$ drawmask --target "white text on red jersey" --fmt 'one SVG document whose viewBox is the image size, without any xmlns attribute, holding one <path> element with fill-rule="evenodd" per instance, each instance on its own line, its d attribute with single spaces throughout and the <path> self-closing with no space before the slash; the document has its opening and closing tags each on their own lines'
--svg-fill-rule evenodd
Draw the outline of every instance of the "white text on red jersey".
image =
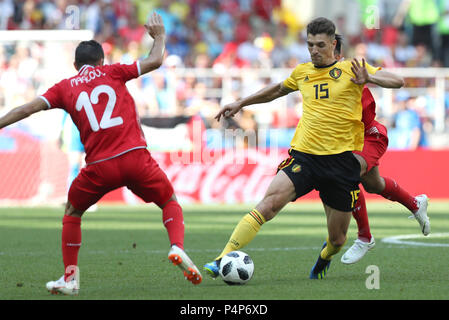
<svg viewBox="0 0 449 320">
<path fill-rule="evenodd" d="M 79 85 L 80 83 L 83 84 L 88 83 L 93 80 L 99 77 L 105 76 L 107 74 L 100 71 L 102 70 L 96 69 L 92 69 L 94 70 L 84 72 L 84 75 L 73 78 L 70 81 L 72 87 L 75 86 Z"/>
</svg>

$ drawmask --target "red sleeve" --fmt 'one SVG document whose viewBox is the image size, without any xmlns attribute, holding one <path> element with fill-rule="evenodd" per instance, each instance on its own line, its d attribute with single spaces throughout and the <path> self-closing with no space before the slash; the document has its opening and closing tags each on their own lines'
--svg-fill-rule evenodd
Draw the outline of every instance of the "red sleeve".
<svg viewBox="0 0 449 320">
<path fill-rule="evenodd" d="M 118 63 L 110 65 L 109 68 L 110 68 L 109 72 L 112 77 L 121 79 L 124 82 L 134 79 L 140 76 L 140 65 L 139 61 L 135 61 L 134 63 L 130 64 L 122 64 Z"/>
<path fill-rule="evenodd" d="M 365 128 L 369 127 L 376 116 L 376 103 L 373 96 L 372 95 L 371 91 L 366 87 L 365 86 L 362 92 L 362 101 L 361 99 L 363 111 L 362 112 L 362 122 L 364 122 L 365 126 Z"/>
<path fill-rule="evenodd" d="M 366 109 L 370 107 L 373 107 L 372 104 L 375 104 L 375 101 L 370 90 L 366 87 L 365 86 L 362 92 L 362 103 L 363 109 Z"/>
<path fill-rule="evenodd" d="M 62 81 L 49 88 L 43 95 L 39 96 L 47 103 L 48 109 L 53 108 L 64 108 L 63 95 L 64 90 L 63 89 Z"/>
</svg>

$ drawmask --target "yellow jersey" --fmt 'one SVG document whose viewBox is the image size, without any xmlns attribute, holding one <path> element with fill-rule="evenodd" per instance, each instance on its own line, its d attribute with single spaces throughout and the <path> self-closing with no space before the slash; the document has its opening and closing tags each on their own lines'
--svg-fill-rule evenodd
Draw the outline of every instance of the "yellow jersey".
<svg viewBox="0 0 449 320">
<path fill-rule="evenodd" d="M 282 84 L 293 90 L 299 90 L 303 97 L 303 113 L 297 127 L 290 146 L 295 150 L 306 153 L 318 155 L 326 155 L 337 154 L 347 151 L 361 151 L 363 147 L 364 135 L 364 126 L 362 120 L 362 109 L 361 96 L 364 85 L 357 85 L 350 80 L 354 75 L 351 69 L 351 61 L 340 61 L 324 67 L 315 67 L 311 62 L 300 64 L 293 70 L 291 74 Z M 366 63 L 366 68 L 371 75 L 381 68 L 376 68 Z"/>
</svg>

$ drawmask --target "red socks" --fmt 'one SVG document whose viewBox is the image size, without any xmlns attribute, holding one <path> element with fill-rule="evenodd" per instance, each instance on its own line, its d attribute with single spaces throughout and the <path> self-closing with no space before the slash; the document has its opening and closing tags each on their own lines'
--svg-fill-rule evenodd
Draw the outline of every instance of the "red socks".
<svg viewBox="0 0 449 320">
<path fill-rule="evenodd" d="M 162 210 L 163 211 L 162 216 L 163 223 L 168 233 L 169 240 L 171 245 L 177 245 L 179 248 L 184 249 L 184 222 L 182 209 L 179 204 L 175 201 L 169 201 Z"/>
<path fill-rule="evenodd" d="M 352 214 L 357 223 L 358 229 L 358 238 L 365 242 L 369 242 L 372 236 L 370 230 L 367 211 L 366 207 L 366 203 L 363 191 L 361 189 L 356 204 L 352 212 Z"/>
<path fill-rule="evenodd" d="M 385 184 L 385 188 L 380 195 L 387 199 L 392 201 L 396 201 L 407 207 L 410 211 L 414 212 L 418 209 L 417 204 L 415 198 L 402 188 L 392 179 L 383 177 Z M 370 242 L 371 236 L 364 194 L 361 190 L 359 196 L 354 209 L 352 213 L 357 223 L 358 229 L 358 238 L 363 241 Z"/>
<path fill-rule="evenodd" d="M 62 251 L 63 261 L 65 269 L 64 279 L 74 274 L 77 264 L 78 254 L 81 244 L 81 217 L 76 217 L 64 215 L 62 223 L 63 223 L 62 234 Z"/>
<path fill-rule="evenodd" d="M 62 232 L 62 254 L 65 271 L 64 278 L 66 281 L 69 276 L 73 276 L 78 264 L 78 255 L 81 244 L 81 218 L 72 216 L 64 215 L 62 221 L 63 225 Z M 171 245 L 176 245 L 183 250 L 184 240 L 184 224 L 182 208 L 180 206 L 176 201 L 171 201 L 162 209 L 163 213 L 162 214 L 164 226 L 166 227 Z"/>
<path fill-rule="evenodd" d="M 398 202 L 407 207 L 410 211 L 414 212 L 418 209 L 417 204 L 415 198 L 402 188 L 392 179 L 383 177 L 385 184 L 385 188 L 380 195 L 387 199 Z"/>
</svg>

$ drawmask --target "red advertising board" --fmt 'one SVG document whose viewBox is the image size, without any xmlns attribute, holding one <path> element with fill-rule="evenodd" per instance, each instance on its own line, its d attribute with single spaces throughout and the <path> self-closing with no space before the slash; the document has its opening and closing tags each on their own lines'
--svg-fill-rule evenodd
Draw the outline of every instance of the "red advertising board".
<svg viewBox="0 0 449 320">
<path fill-rule="evenodd" d="M 278 164 L 288 156 L 286 149 L 280 150 L 276 149 L 258 150 L 254 149 L 242 150 L 229 149 L 216 151 L 205 150 L 201 153 L 183 153 L 151 152 L 153 156 L 172 182 L 177 196 L 184 203 L 257 203 L 263 196 L 275 173 Z M 68 156 L 58 148 L 55 142 L 42 141 L 18 130 L 5 130 L 0 133 L 0 203 L 38 204 L 61 203 L 66 201 L 68 169 Z M 419 150 L 415 151 L 387 151 L 381 161 L 380 174 L 394 179 L 413 195 L 424 193 L 435 199 L 449 199 L 449 189 L 446 184 L 449 179 L 449 171 L 445 166 L 449 161 L 449 150 Z M 107 194 L 101 202 L 131 203 L 142 202 L 126 188 L 122 188 Z M 318 199 L 318 193 L 314 191 L 301 199 Z M 371 199 L 380 197 L 376 195 L 366 195 Z"/>
<path fill-rule="evenodd" d="M 280 161 L 287 157 L 287 149 L 275 152 L 250 150 L 245 153 L 232 152 L 228 153 L 222 152 L 223 157 L 218 157 L 213 161 L 186 163 L 178 160 L 178 156 L 173 157 L 171 153 L 152 153 L 173 184 L 178 198 L 188 202 L 211 203 L 234 203 L 257 202 L 262 198 L 273 176 Z M 449 189 L 445 184 L 449 177 L 449 170 L 446 170 L 444 164 L 449 163 L 449 150 L 418 150 L 416 151 L 388 151 L 384 156 L 379 167 L 381 175 L 392 178 L 413 195 L 425 193 L 431 198 L 438 199 L 449 199 Z M 103 197 L 103 201 L 131 201 L 139 201 L 126 190 L 117 190 Z M 314 191 L 300 199 L 318 199 L 318 193 Z M 366 194 L 368 199 L 382 199 L 377 195 Z M 190 154 L 190 160 L 194 156 Z"/>
</svg>

